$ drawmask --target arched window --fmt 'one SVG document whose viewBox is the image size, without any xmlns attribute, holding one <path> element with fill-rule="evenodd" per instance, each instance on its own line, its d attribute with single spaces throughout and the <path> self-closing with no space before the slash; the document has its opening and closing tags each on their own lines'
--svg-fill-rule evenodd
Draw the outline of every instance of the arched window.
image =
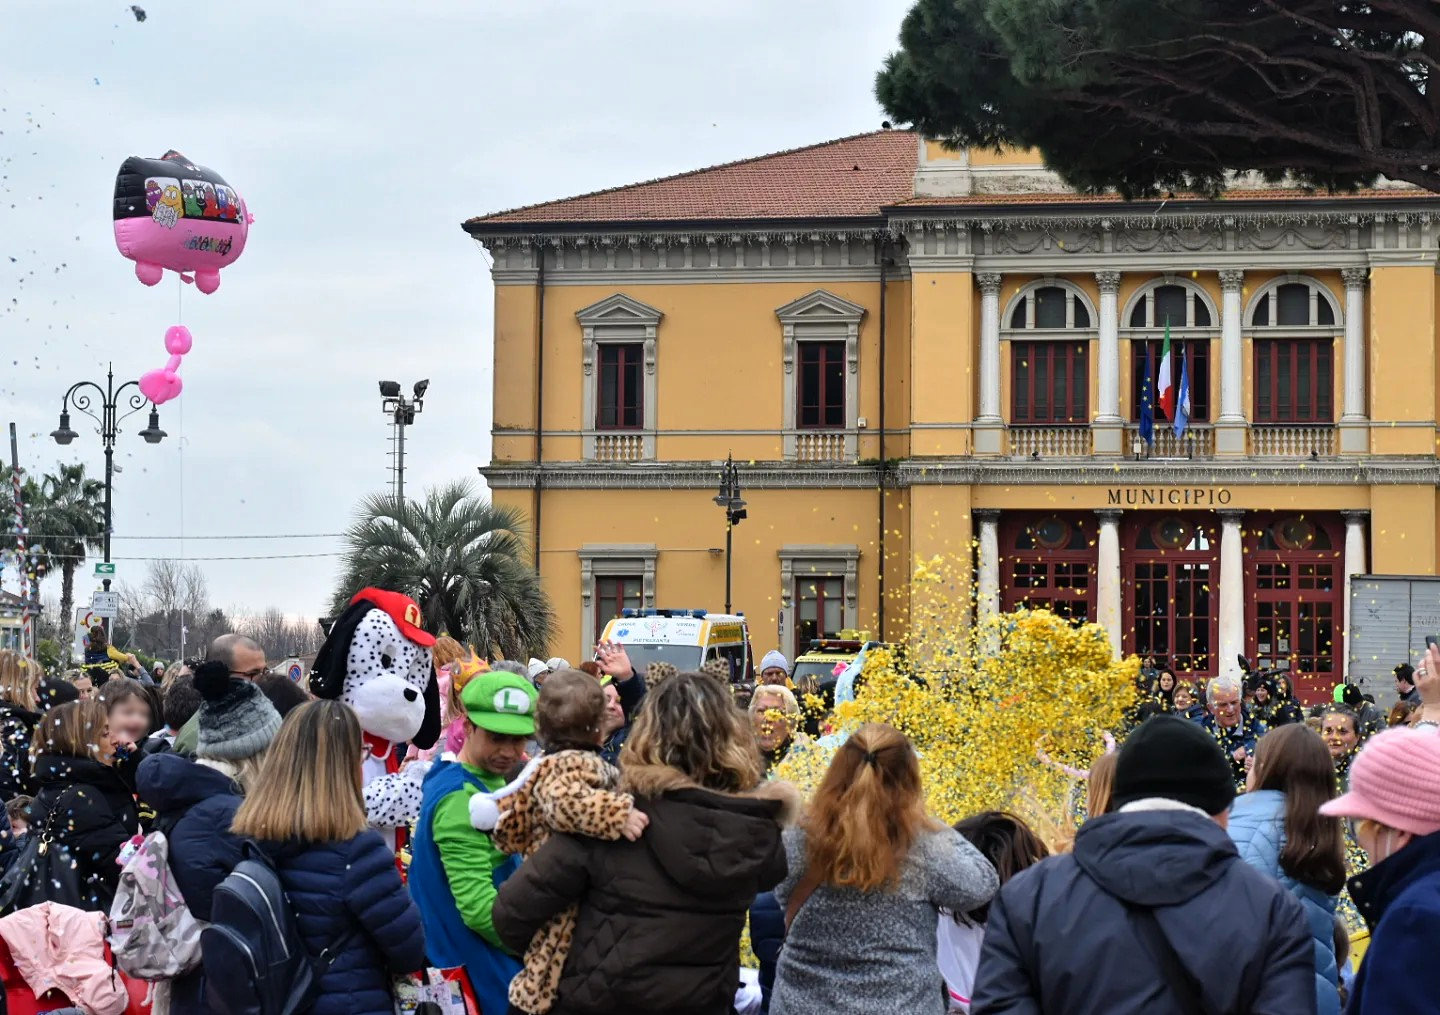
<svg viewBox="0 0 1440 1015">
<path fill-rule="evenodd" d="M 1133 301 L 1128 319 L 1130 328 L 1163 328 L 1169 325 L 1172 329 L 1193 328 L 1208 328 L 1213 326 L 1214 315 L 1207 296 L 1199 287 L 1172 282 L 1165 282 L 1142 291 Z"/>
<path fill-rule="evenodd" d="M 1089 361 L 1090 336 L 1075 336 L 1076 331 L 1089 331 L 1095 318 L 1087 297 L 1079 288 L 1066 281 L 1046 278 L 1022 288 L 1011 301 L 1002 320 L 1008 325 L 1001 334 L 1010 341 L 1011 421 L 1012 425 L 1081 426 L 1088 424 Z"/>
<path fill-rule="evenodd" d="M 1042 329 L 1090 329 L 1092 317 L 1086 301 L 1078 290 L 1054 284 L 1042 284 L 1022 291 L 1013 302 L 1009 317 L 1009 328 L 1013 330 Z"/>
<path fill-rule="evenodd" d="M 1190 387 L 1190 423 L 1209 422 L 1210 356 L 1210 336 L 1194 333 L 1202 328 L 1217 331 L 1218 317 L 1208 295 L 1198 286 L 1188 281 L 1161 279 L 1142 289 L 1132 298 L 1126 319 L 1131 340 L 1130 367 L 1131 378 L 1130 411 L 1132 421 L 1139 420 L 1148 349 L 1150 374 L 1158 391 L 1163 386 L 1159 373 L 1163 357 L 1164 334 L 1168 324 L 1171 333 L 1171 382 L 1178 390 L 1183 370 L 1188 372 Z"/>
<path fill-rule="evenodd" d="M 1334 421 L 1334 340 L 1342 329 L 1340 308 L 1328 288 L 1311 278 L 1289 275 L 1271 281 L 1259 287 L 1249 306 L 1247 325 L 1254 340 L 1254 421 L 1258 424 L 1328 424 Z"/>
<path fill-rule="evenodd" d="M 1253 298 L 1250 307 L 1248 325 L 1253 328 L 1294 328 L 1317 327 L 1332 329 L 1338 325 L 1341 315 L 1338 305 L 1327 287 L 1311 278 L 1296 276 L 1287 276 L 1261 286 Z"/>
</svg>

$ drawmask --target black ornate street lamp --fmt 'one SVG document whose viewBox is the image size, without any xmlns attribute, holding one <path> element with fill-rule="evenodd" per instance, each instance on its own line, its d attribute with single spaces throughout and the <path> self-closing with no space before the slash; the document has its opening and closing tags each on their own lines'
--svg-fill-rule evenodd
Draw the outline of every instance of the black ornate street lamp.
<svg viewBox="0 0 1440 1015">
<path fill-rule="evenodd" d="M 147 426 L 138 434 L 147 444 L 158 444 L 168 435 L 159 426 L 158 408 L 138 391 L 138 381 L 129 381 L 116 388 L 113 383 L 113 365 L 107 365 L 106 383 L 103 390 L 97 382 L 83 381 L 73 384 L 63 396 L 59 425 L 50 435 L 58 445 L 67 446 L 79 435 L 71 426 L 70 408 L 93 418 L 99 424 L 105 458 L 105 487 L 103 544 L 104 562 L 110 564 L 112 519 L 113 466 L 113 451 L 119 423 L 150 404 L 150 411 Z M 95 396 L 100 399 L 99 416 L 92 410 Z M 103 579 L 103 588 L 108 592 L 111 586 L 111 578 Z M 105 617 L 105 629 L 109 633 L 109 620 Z M 126 390 L 137 389 L 126 396 Z M 95 391 L 92 396 L 87 388 Z"/>
<path fill-rule="evenodd" d="M 742 499 L 737 468 L 733 460 L 733 455 L 729 455 L 720 474 L 718 495 L 712 500 L 719 506 L 725 509 L 727 521 L 725 559 L 725 613 L 729 615 L 732 611 L 732 570 L 733 528 L 747 517 L 746 502 Z"/>
</svg>

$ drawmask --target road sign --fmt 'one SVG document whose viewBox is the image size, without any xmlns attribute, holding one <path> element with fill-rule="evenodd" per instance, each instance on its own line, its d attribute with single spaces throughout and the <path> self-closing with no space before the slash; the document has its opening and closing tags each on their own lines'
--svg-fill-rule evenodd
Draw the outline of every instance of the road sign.
<svg viewBox="0 0 1440 1015">
<path fill-rule="evenodd" d="M 113 619 L 118 616 L 119 598 L 119 592 L 107 592 L 97 591 L 92 594 L 91 612 L 100 617 Z"/>
<path fill-rule="evenodd" d="M 116 567 L 115 563 L 97 562 L 93 573 L 97 576 L 116 576 Z"/>
</svg>

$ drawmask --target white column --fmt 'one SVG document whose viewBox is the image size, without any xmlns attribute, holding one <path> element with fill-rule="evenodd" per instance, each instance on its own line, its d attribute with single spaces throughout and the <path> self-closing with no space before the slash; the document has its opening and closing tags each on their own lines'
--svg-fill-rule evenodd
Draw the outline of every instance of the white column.
<svg viewBox="0 0 1440 1015">
<path fill-rule="evenodd" d="M 1092 426 L 1093 452 L 1098 455 L 1119 456 L 1124 453 L 1124 423 L 1119 413 L 1120 365 L 1118 330 L 1119 324 L 1118 298 L 1121 276 L 1119 271 L 1101 271 L 1096 274 L 1100 294 L 1098 332 L 1098 410 Z"/>
<path fill-rule="evenodd" d="M 1242 270 L 1226 269 L 1218 273 L 1222 288 L 1222 310 L 1220 412 L 1217 422 L 1245 424 L 1245 417 L 1242 403 L 1243 389 L 1242 293 L 1244 274 Z"/>
<path fill-rule="evenodd" d="M 977 613 L 979 620 L 999 613 L 999 571 L 998 526 L 999 511 L 994 509 L 975 509 L 971 515 L 978 524 L 978 543 L 979 553 L 977 587 Z"/>
<path fill-rule="evenodd" d="M 1242 541 L 1242 511 L 1223 511 L 1219 513 L 1221 521 L 1221 534 L 1219 568 L 1219 638 L 1217 674 L 1230 674 L 1238 671 L 1236 657 L 1245 651 L 1244 571 Z"/>
<path fill-rule="evenodd" d="M 974 439 L 976 453 L 998 455 L 1001 451 L 1001 432 L 1003 425 L 999 410 L 1001 389 L 1000 352 L 1000 321 L 999 296 L 1003 277 L 997 273 L 979 273 L 975 277 L 981 292 L 981 324 L 979 370 L 979 413 L 975 421 Z"/>
<path fill-rule="evenodd" d="M 1095 274 L 1100 294 L 1098 332 L 1098 403 L 1097 422 L 1120 422 L 1119 409 L 1119 348 L 1118 333 L 1119 321 L 1118 298 L 1121 276 L 1119 271 L 1100 271 Z"/>
<path fill-rule="evenodd" d="M 1365 532 L 1370 512 L 1363 510 L 1341 512 L 1346 523 L 1344 553 L 1344 655 L 1342 661 L 1343 675 L 1348 682 L 1349 676 L 1349 642 L 1351 615 L 1351 576 L 1367 573 L 1367 565 Z"/>
<path fill-rule="evenodd" d="M 1097 549 L 1097 621 L 1106 631 L 1110 641 L 1113 655 L 1118 660 L 1121 655 L 1121 586 L 1122 582 L 1118 525 L 1121 517 L 1121 511 L 1101 510 L 1096 512 L 1099 518 L 1099 527 Z"/>
<path fill-rule="evenodd" d="M 1368 277 L 1368 267 L 1351 267 L 1342 269 L 1341 274 L 1345 287 L 1345 336 L 1343 370 L 1343 385 L 1344 405 L 1339 424 L 1340 430 L 1341 450 L 1345 453 L 1367 453 L 1369 443 L 1366 395 L 1365 306 L 1365 288 Z"/>
</svg>

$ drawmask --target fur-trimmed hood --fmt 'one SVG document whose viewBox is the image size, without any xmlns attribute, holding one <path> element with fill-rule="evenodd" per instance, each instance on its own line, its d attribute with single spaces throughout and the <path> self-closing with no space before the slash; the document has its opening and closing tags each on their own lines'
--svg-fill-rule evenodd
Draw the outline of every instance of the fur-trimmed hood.
<svg viewBox="0 0 1440 1015">
<path fill-rule="evenodd" d="M 705 788 L 677 769 L 663 765 L 638 764 L 632 761 L 622 771 L 622 789 L 638 797 L 658 797 L 666 793 L 681 790 L 694 790 L 719 796 L 742 800 L 771 801 L 779 804 L 774 820 L 783 827 L 793 825 L 799 818 L 803 805 L 801 794 L 793 784 L 779 780 L 765 780 L 746 793 L 731 793 Z"/>
</svg>

